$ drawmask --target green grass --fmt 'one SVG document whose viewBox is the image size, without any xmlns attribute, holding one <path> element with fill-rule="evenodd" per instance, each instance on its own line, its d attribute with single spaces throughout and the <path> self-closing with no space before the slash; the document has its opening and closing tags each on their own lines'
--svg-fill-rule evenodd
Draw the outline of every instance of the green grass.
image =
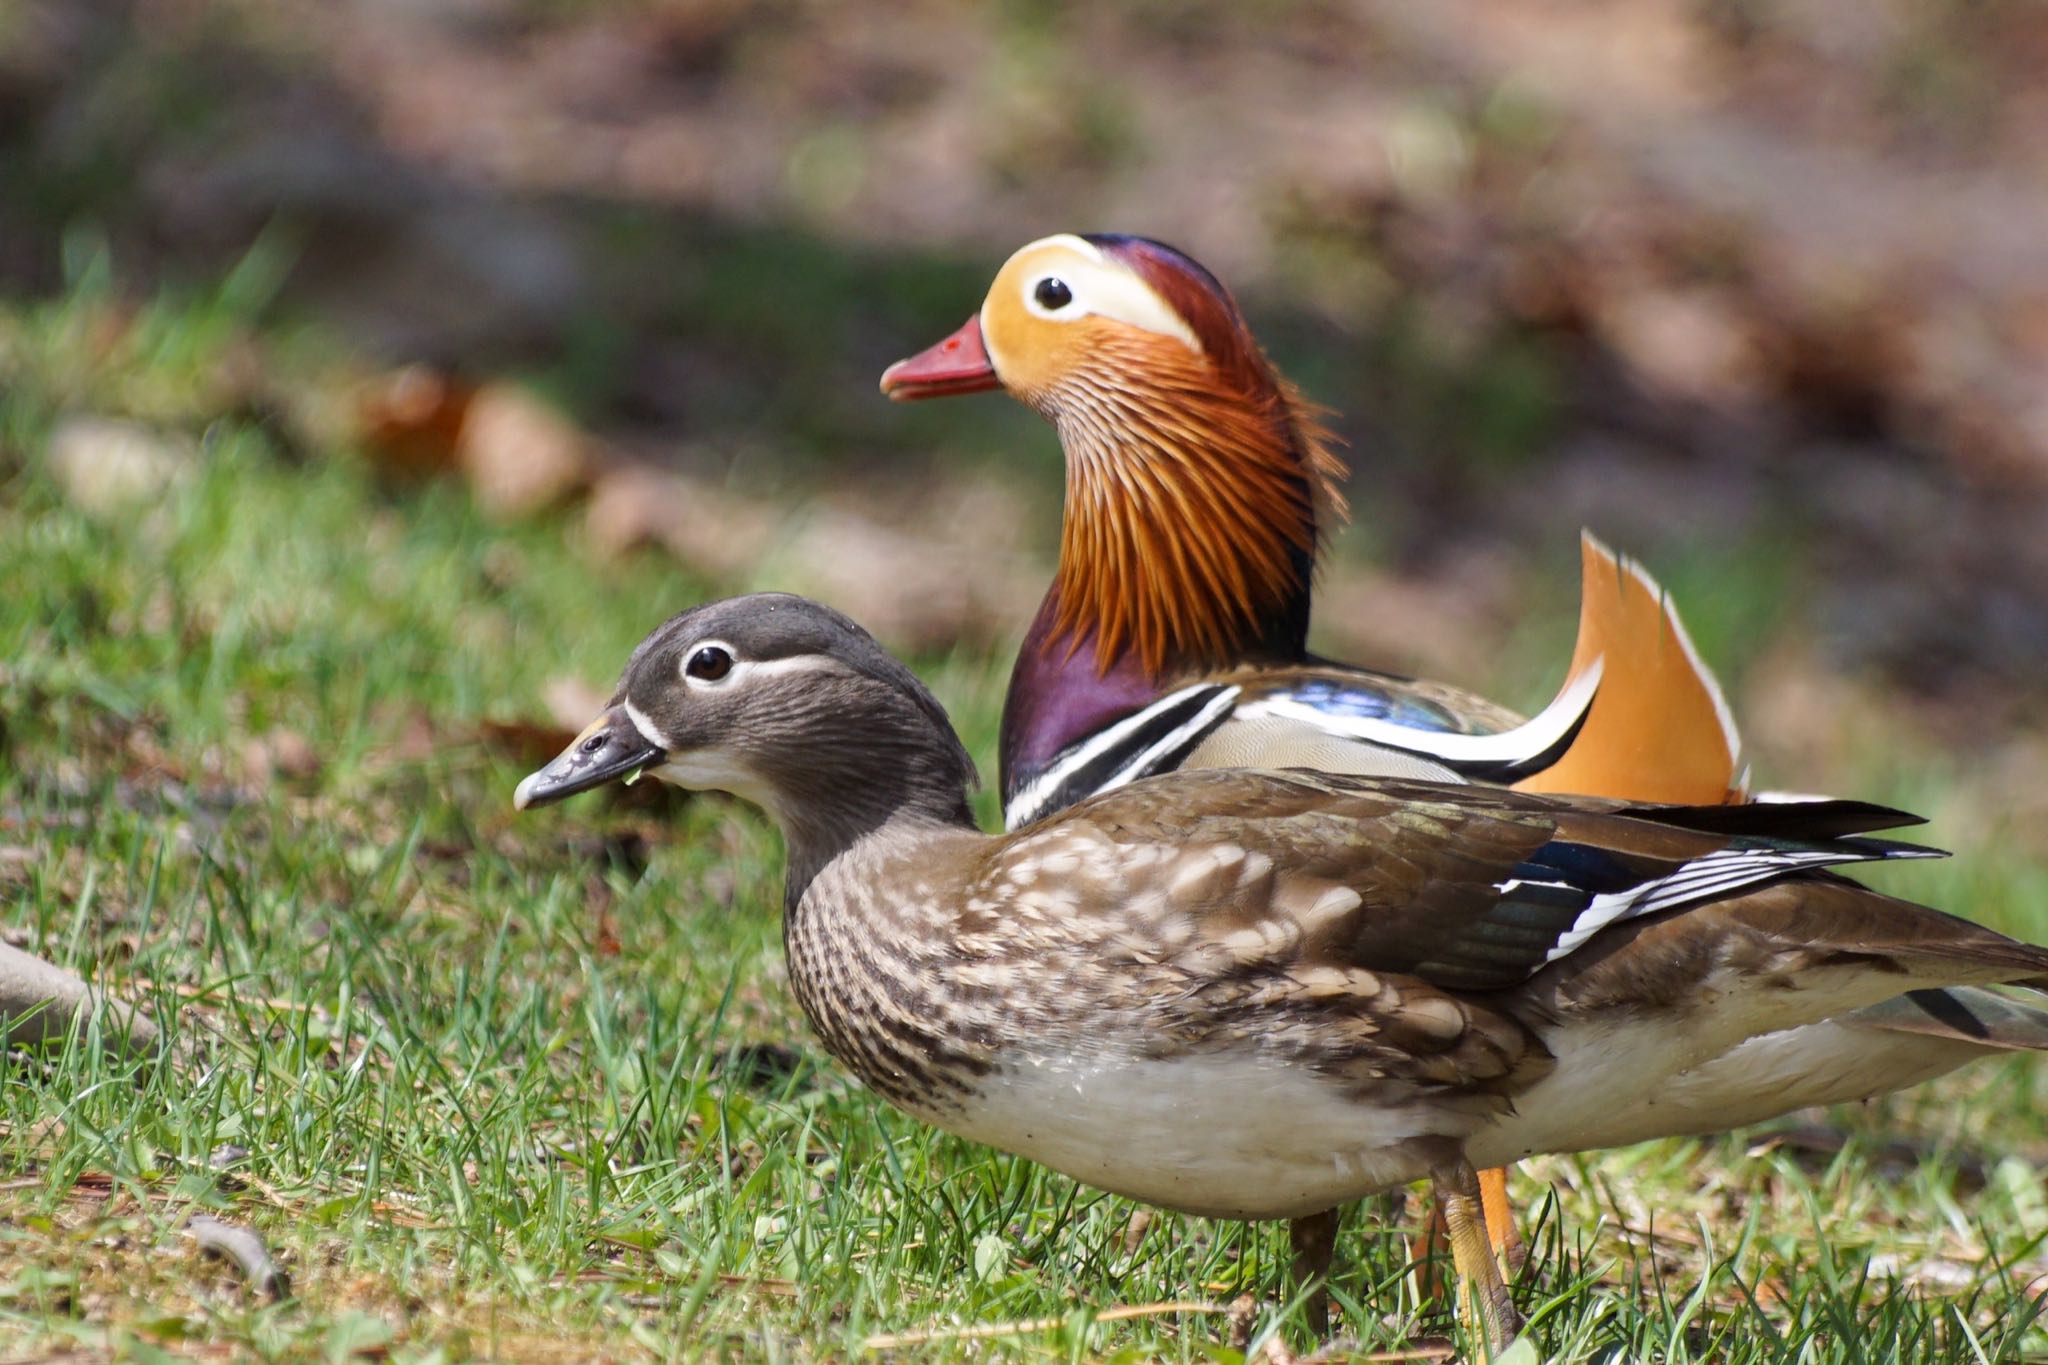
<svg viewBox="0 0 2048 1365">
<path fill-rule="evenodd" d="M 286 459 L 258 417 L 216 409 L 219 372 L 245 338 L 231 296 L 155 304 L 108 334 L 102 294 L 87 286 L 66 301 L 0 311 L 0 884 L 10 936 L 150 1007 L 169 1033 L 162 1065 L 110 1061 L 87 1037 L 5 1059 L 0 1098 L 0 1355 L 71 1351 L 143 1359 L 219 1348 L 276 1358 L 642 1357 L 855 1358 L 874 1334 L 933 1332 L 903 1356 L 1238 1360 L 1221 1313 L 1118 1317 L 1115 1308 L 1254 1295 L 1248 1331 L 1304 1343 L 1298 1308 L 1283 1298 L 1283 1231 L 1157 1215 L 922 1127 L 877 1103 L 822 1056 L 788 996 L 779 954 L 779 845 L 755 814 L 715 798 L 656 805 L 599 797 L 515 819 L 508 798 L 522 763 L 486 744 L 484 722 L 541 715 L 541 688 L 563 674 L 604 681 L 661 616 L 713 593 L 656 557 L 604 563 L 581 550 L 573 515 L 498 528 L 451 486 L 387 488 L 344 450 Z M 1800 1128 L 1531 1164 L 1520 1177 L 1539 1244 L 1519 1291 L 1537 1340 L 1558 1360 L 1986 1361 L 2048 1355 L 2028 1294 L 2048 1216 L 2039 1073 L 2014 1062 L 1828 1119 L 1838 1151 Z M 42 457 L 53 422 L 67 409 L 136 413 L 192 441 L 191 478 L 134 514 L 101 522 L 65 502 Z M 1347 1330 L 1368 1350 L 1455 1331 L 1405 1279 L 1404 1215 L 1377 1209 L 1348 1223 L 1340 1294 Z M 2038 937 L 2048 933 L 2048 875 L 1983 835 L 1941 827 L 1969 856 L 1886 882 Z M 293 1278 L 293 1297 L 263 1305 L 178 1231 L 199 1208 L 258 1228 Z M 967 656 L 920 662 L 989 765 L 1005 660 Z M 1867 767 L 1885 797 L 1944 809 L 1966 780 L 1896 753 Z M 308 740 L 318 772 L 264 776 L 249 747 L 280 729 Z M 1056 1324 L 979 1339 L 974 1332 L 1042 1319 Z"/>
</svg>

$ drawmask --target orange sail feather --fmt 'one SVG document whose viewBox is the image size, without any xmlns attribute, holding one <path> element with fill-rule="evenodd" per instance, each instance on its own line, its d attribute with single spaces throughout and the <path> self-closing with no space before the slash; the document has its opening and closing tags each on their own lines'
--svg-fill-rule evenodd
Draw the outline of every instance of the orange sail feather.
<svg viewBox="0 0 2048 1365">
<path fill-rule="evenodd" d="M 1721 804 L 1745 801 L 1749 784 L 1739 734 L 1720 687 L 1698 655 L 1669 597 L 1634 561 L 1617 554 L 1589 534 L 1582 534 L 1582 602 L 1579 634 L 1566 685 L 1599 659 L 1603 668 L 1600 688 L 1577 738 L 1556 763 L 1514 785 L 1533 792 L 1601 795 L 1640 801 L 1685 804 Z"/>
</svg>

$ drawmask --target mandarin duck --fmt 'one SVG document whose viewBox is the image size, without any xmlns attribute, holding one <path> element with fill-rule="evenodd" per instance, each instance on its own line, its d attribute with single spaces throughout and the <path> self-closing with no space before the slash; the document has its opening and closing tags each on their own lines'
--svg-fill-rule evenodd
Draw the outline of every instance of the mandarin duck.
<svg viewBox="0 0 2048 1365">
<path fill-rule="evenodd" d="M 1067 483 L 1058 570 L 1020 649 L 1005 707 L 999 767 L 1006 824 L 1013 829 L 1093 792 L 1178 766 L 1290 765 L 1674 801 L 1720 802 L 1744 791 L 1739 739 L 1722 696 L 1660 589 L 1641 569 L 1586 538 L 1580 642 L 1559 695 L 1531 722 L 1469 691 L 1316 658 L 1306 645 L 1315 562 L 1329 517 L 1343 517 L 1342 464 L 1315 409 L 1267 361 L 1225 286 L 1185 253 L 1143 237 L 1063 234 L 1026 245 L 1002 267 L 979 312 L 949 338 L 884 372 L 881 390 L 898 402 L 1002 387 L 1054 423 L 1066 455 Z"/>
<path fill-rule="evenodd" d="M 1748 780 L 1732 715 L 1668 599 L 1640 567 L 1584 537 L 1581 631 L 1559 695 L 1531 722 L 1463 690 L 1317 659 L 1306 648 L 1313 571 L 1327 512 L 1342 515 L 1341 464 L 1313 410 L 1265 358 L 1228 289 L 1175 247 L 1127 235 L 1060 235 L 1025 245 L 1001 269 L 979 311 L 952 336 L 884 373 L 882 391 L 899 401 L 1003 388 L 1053 422 L 1066 454 L 1067 482 L 1058 571 L 1019 652 L 1003 716 L 999 768 L 1007 826 L 1016 829 L 1093 793 L 1176 767 L 1281 766 L 1510 785 L 1525 790 L 1698 804 L 1743 800 Z M 1927 1079 L 2002 1046 L 2048 1043 L 2048 1017 L 1961 997 L 1927 1009 L 1911 999 L 1782 1038 L 1760 1039 L 1741 1054 L 1674 1080 L 1648 1130 L 1713 1132 L 1814 1104 L 1866 1098 Z M 1503 1171 L 1481 1172 L 1495 1245 L 1513 1241 Z M 1303 1226 L 1304 1242 L 1326 1241 L 1331 1229 Z"/>
<path fill-rule="evenodd" d="M 1297 769 L 1177 771 L 1091 795 L 1016 832 L 983 834 L 969 811 L 974 766 L 933 694 L 850 619 L 804 598 L 761 593 L 683 611 L 634 650 L 609 705 L 559 758 L 519 783 L 514 803 L 534 807 L 642 771 L 685 788 L 726 790 L 761 806 L 786 841 L 785 947 L 793 993 L 829 1052 L 889 1102 L 946 1131 L 1032 1159 L 1104 1190 L 1193 1215 L 1292 1220 L 1419 1179 L 1434 1181 L 1486 1343 L 1498 1348 L 1518 1325 L 1479 1213 L 1475 1165 L 1630 1141 L 1664 1128 L 1656 1110 L 1673 1079 L 1764 1034 L 1811 1028 L 1913 992 L 2048 980 L 2048 951 L 1858 885 L 1831 869 L 1934 854 L 1865 835 L 1913 818 L 1849 801 L 1686 808 Z"/>
</svg>

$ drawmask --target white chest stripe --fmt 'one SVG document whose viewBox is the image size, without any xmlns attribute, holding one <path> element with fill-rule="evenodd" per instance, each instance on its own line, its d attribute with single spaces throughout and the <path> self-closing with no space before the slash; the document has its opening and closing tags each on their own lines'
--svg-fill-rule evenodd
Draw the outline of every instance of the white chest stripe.
<svg viewBox="0 0 2048 1365">
<path fill-rule="evenodd" d="M 1117 770 L 1116 774 L 1097 789 L 1105 791 L 1119 787 L 1151 772 L 1153 766 L 1166 754 L 1204 732 L 1215 722 L 1232 710 L 1240 690 L 1235 686 L 1225 689 L 1207 703 L 1186 722 L 1155 742 Z"/>
<path fill-rule="evenodd" d="M 1514 765 L 1550 751 L 1583 719 L 1600 684 L 1603 662 L 1597 659 L 1535 718 L 1513 729 L 1492 735 L 1463 735 L 1415 729 L 1376 718 L 1335 715 L 1304 703 L 1277 696 L 1248 703 L 1239 712 L 1246 719 L 1269 715 L 1307 724 L 1328 733 L 1407 752 L 1429 756 L 1457 766 Z"/>
<path fill-rule="evenodd" d="M 1173 712 L 1204 692 L 1215 691 L 1213 697 L 1179 725 L 1117 767 L 1108 779 L 1095 785 L 1093 791 L 1109 791 L 1147 774 L 1160 757 L 1205 731 L 1233 709 L 1242 689 L 1202 682 L 1179 690 L 1104 728 L 1061 757 L 1022 788 L 1005 810 L 1005 828 L 1013 831 L 1034 820 L 1074 775 L 1128 743 L 1131 737 L 1163 713 Z"/>
</svg>

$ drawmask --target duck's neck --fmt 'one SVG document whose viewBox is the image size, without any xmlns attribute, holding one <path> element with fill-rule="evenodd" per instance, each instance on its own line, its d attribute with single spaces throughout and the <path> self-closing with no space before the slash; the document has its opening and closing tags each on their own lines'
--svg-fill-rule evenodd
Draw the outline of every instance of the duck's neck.
<svg viewBox="0 0 2048 1365">
<path fill-rule="evenodd" d="M 920 715 L 900 717 L 848 710 L 838 714 L 846 732 L 834 741 L 809 743 L 801 763 L 773 773 L 758 799 L 781 826 L 786 846 L 785 907 L 794 908 L 819 872 L 857 845 L 880 838 L 885 842 L 914 840 L 931 831 L 977 831 L 966 793 L 974 775 L 971 763 L 950 730 L 940 737 Z"/>
<path fill-rule="evenodd" d="M 1112 357 L 1040 408 L 1056 425 L 1066 454 L 1067 480 L 1059 569 L 1019 654 L 1004 714 L 1002 756 L 1004 793 L 1069 744 L 1190 675 L 1249 664 L 1298 662 L 1305 657 L 1320 509 L 1343 512 L 1335 481 L 1343 471 L 1322 430 L 1288 385 L 1262 368 L 1253 382 L 1223 386 L 1192 352 L 1181 362 L 1156 352 L 1144 359 L 1145 386 L 1114 382 L 1113 375 L 1133 372 Z"/>
</svg>

